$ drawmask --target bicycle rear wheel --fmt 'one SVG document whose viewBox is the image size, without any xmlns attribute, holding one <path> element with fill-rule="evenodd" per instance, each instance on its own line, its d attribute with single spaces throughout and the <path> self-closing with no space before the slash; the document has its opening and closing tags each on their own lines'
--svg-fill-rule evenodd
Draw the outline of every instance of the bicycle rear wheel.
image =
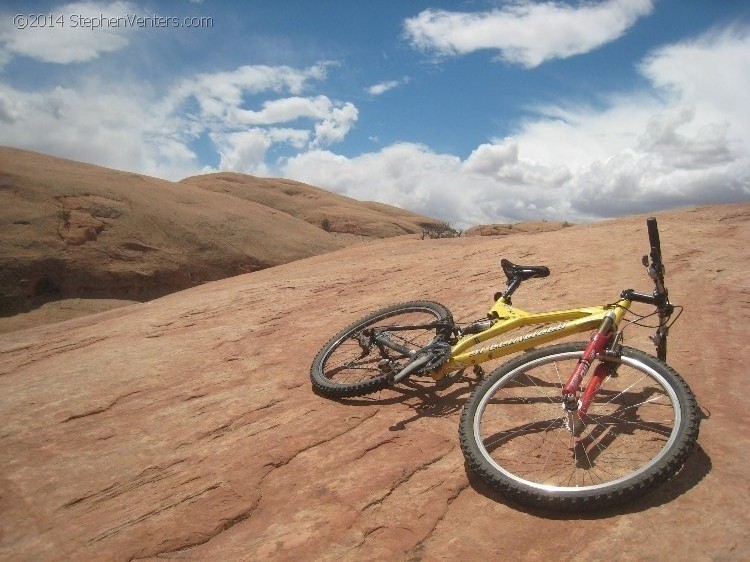
<svg viewBox="0 0 750 562">
<path fill-rule="evenodd" d="M 666 364 L 636 349 L 623 347 L 615 372 L 604 381 L 580 428 L 572 430 L 562 399 L 562 387 L 584 351 L 586 342 L 557 345 L 532 351 L 502 365 L 474 390 L 462 413 L 459 431 L 462 449 L 471 469 L 494 489 L 519 502 L 539 507 L 567 510 L 596 509 L 634 499 L 668 479 L 680 469 L 692 450 L 698 435 L 700 416 L 695 398 L 684 380 Z"/>
<path fill-rule="evenodd" d="M 376 344 L 367 334 L 374 330 L 380 333 L 385 332 L 391 340 L 412 350 L 417 350 L 431 343 L 440 331 L 433 325 L 437 322 L 452 324 L 452 315 L 442 304 L 428 301 L 414 301 L 391 306 L 368 315 L 340 331 L 322 348 L 312 363 L 310 375 L 314 389 L 321 394 L 334 398 L 359 396 L 385 388 L 391 383 L 393 376 L 409 362 L 411 358 L 390 348 Z M 391 329 L 410 325 L 412 329 Z"/>
</svg>

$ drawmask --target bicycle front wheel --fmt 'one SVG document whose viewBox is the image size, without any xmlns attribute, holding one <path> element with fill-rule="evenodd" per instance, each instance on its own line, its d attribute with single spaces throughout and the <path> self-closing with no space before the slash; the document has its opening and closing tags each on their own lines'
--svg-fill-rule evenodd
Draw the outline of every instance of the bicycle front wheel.
<svg viewBox="0 0 750 562">
<path fill-rule="evenodd" d="M 596 509 L 634 499 L 667 480 L 680 469 L 692 450 L 698 435 L 700 416 L 694 395 L 681 377 L 662 361 L 633 348 L 623 347 L 615 368 L 603 383 L 585 416 L 572 420 L 563 406 L 562 387 L 583 353 L 586 342 L 549 346 L 520 356 L 499 367 L 473 392 L 462 413 L 459 431 L 462 449 L 471 469 L 494 489 L 519 502 L 539 507 L 565 510 Z"/>
<path fill-rule="evenodd" d="M 364 395 L 385 388 L 391 383 L 393 376 L 412 360 L 409 356 L 382 345 L 377 345 L 368 334 L 376 333 L 385 334 L 392 341 L 410 350 L 417 350 L 433 342 L 440 330 L 436 323 L 452 324 L 452 315 L 442 304 L 429 301 L 414 301 L 391 306 L 368 315 L 340 331 L 322 348 L 312 363 L 310 375 L 313 387 L 319 393 L 332 398 L 340 398 Z"/>
</svg>

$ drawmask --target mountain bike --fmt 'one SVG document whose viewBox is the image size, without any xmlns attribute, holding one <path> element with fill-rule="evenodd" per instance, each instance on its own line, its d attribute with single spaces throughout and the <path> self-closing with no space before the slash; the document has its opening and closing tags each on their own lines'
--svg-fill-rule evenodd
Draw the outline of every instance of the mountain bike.
<svg viewBox="0 0 750 562">
<path fill-rule="evenodd" d="M 669 301 L 656 218 L 646 220 L 651 252 L 642 261 L 655 285 L 651 295 L 626 288 L 612 304 L 530 314 L 513 306 L 512 295 L 527 280 L 549 276 L 547 266 L 523 266 L 501 259 L 508 287 L 494 296 L 494 304 L 485 317 L 461 327 L 444 305 L 429 301 L 405 302 L 374 312 L 341 330 L 319 351 L 311 366 L 311 383 L 318 394 L 338 399 L 368 394 L 399 383 L 411 376 L 430 376 L 436 381 L 471 367 L 480 379 L 462 410 L 459 428 L 460 444 L 469 469 L 497 491 L 511 499 L 532 506 L 562 510 L 597 509 L 634 499 L 668 480 L 680 470 L 697 442 L 700 418 L 696 399 L 686 382 L 666 363 L 668 331 L 683 310 Z M 623 344 L 623 330 L 632 325 L 645 326 L 653 320 L 656 357 Z M 485 376 L 481 362 L 522 352 Z M 581 332 L 592 332 L 588 341 L 539 346 Z M 634 302 L 654 306 L 653 314 L 637 315 L 629 309 Z M 530 331 L 492 343 L 488 342 L 510 331 L 530 327 Z"/>
</svg>

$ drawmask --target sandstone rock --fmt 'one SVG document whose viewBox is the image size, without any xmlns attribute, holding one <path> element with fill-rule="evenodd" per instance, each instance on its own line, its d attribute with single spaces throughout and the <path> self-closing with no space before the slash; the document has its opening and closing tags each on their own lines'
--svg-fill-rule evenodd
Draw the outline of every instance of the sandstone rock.
<svg viewBox="0 0 750 562">
<path fill-rule="evenodd" d="M 277 560 L 604 560 L 744 560 L 750 558 L 747 451 L 749 447 L 743 369 L 749 361 L 747 254 L 750 231 L 750 204 L 682 210 L 658 215 L 671 298 L 686 309 L 671 333 L 669 362 L 689 381 L 705 413 L 697 450 L 677 477 L 645 498 L 618 509 L 579 517 L 532 511 L 510 504 L 467 475 L 457 439 L 458 416 L 473 383 L 470 375 L 443 389 L 421 378 L 369 397 L 336 402 L 312 394 L 307 373 L 315 353 L 337 329 L 374 309 L 398 301 L 429 298 L 445 303 L 463 323 L 484 315 L 501 283 L 500 258 L 549 265 L 551 277 L 525 282 L 513 299 L 519 308 L 537 310 L 613 301 L 625 287 L 648 290 L 649 282 L 639 260 L 648 247 L 643 216 L 512 238 L 478 237 L 431 240 L 400 238 L 379 241 L 196 287 L 155 300 L 69 321 L 3 335 L 0 341 L 0 558 L 10 560 L 104 559 Z M 647 331 L 633 326 L 625 334 L 627 344 L 652 350 Z"/>
<path fill-rule="evenodd" d="M 134 304 L 138 301 L 133 301 L 110 299 L 63 299 L 49 302 L 27 313 L 21 313 L 8 317 L 0 317 L 0 334 L 50 323 L 58 322 L 109 310 L 120 307 Z"/>
<path fill-rule="evenodd" d="M 192 185 L 211 191 L 230 194 L 240 199 L 259 203 L 279 210 L 333 233 L 342 233 L 379 238 L 418 233 L 422 227 L 445 225 L 440 221 L 388 205 L 374 202 L 362 202 L 293 180 L 258 178 L 242 174 L 223 172 L 185 178 L 181 183 Z"/>
<path fill-rule="evenodd" d="M 418 221 L 430 223 L 439 221 L 385 206 L 379 209 L 296 182 L 255 178 L 234 173 L 203 176 L 176 183 L 57 158 L 22 150 L 0 147 L 0 316 L 27 311 L 47 301 L 65 298 L 100 298 L 143 301 L 209 281 L 258 270 L 337 249 L 367 239 L 418 232 Z M 329 221 L 329 233 L 321 228 L 323 218 Z"/>
</svg>

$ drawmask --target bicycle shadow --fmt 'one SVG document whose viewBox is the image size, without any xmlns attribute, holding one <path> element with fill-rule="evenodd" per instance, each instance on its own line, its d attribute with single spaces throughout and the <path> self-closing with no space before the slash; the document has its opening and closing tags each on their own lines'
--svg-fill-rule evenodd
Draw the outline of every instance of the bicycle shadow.
<svg viewBox="0 0 750 562">
<path fill-rule="evenodd" d="M 712 461 L 701 445 L 697 444 L 695 448 L 679 472 L 672 478 L 647 494 L 629 502 L 614 507 L 588 512 L 560 512 L 528 507 L 510 500 L 492 489 L 469 469 L 468 465 L 464 463 L 469 482 L 473 489 L 478 493 L 493 501 L 536 517 L 553 520 L 592 520 L 603 519 L 645 511 L 671 502 L 687 492 L 703 480 L 710 472 L 712 468 Z"/>
<path fill-rule="evenodd" d="M 679 472 L 669 480 L 643 496 L 614 507 L 586 512 L 561 512 L 529 507 L 515 502 L 495 491 L 469 469 L 468 464 L 464 462 L 465 473 L 472 488 L 478 493 L 493 501 L 536 517 L 553 520 L 590 520 L 605 519 L 640 512 L 669 503 L 689 491 L 704 479 L 712 469 L 712 460 L 697 442 L 695 448 Z M 409 379 L 394 387 L 390 387 L 372 396 L 334 399 L 334 401 L 348 405 L 383 405 L 404 404 L 414 411 L 413 415 L 390 426 L 389 431 L 403 431 L 408 424 L 425 417 L 447 417 L 460 412 L 474 387 L 481 381 L 465 373 L 460 373 L 436 384 L 432 380 Z M 701 405 L 701 416 L 703 420 L 710 418 L 710 413 Z"/>
<path fill-rule="evenodd" d="M 333 400 L 342 404 L 355 406 L 404 404 L 413 411 L 413 415 L 394 424 L 389 427 L 389 431 L 400 431 L 405 429 L 407 425 L 425 417 L 435 418 L 446 417 L 460 413 L 471 391 L 478 381 L 472 376 L 462 373 L 437 383 L 430 379 L 423 380 L 414 378 L 410 378 L 396 386 L 385 389 L 371 396 L 365 396 L 353 398 L 341 398 Z"/>
</svg>

